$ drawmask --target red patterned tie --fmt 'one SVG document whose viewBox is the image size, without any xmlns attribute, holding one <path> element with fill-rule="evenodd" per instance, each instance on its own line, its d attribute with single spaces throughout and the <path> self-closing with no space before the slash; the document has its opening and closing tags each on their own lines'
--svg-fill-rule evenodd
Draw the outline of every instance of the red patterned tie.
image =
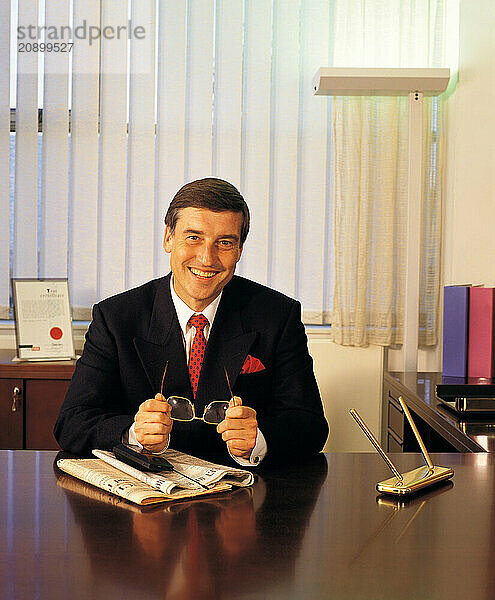
<svg viewBox="0 0 495 600">
<path fill-rule="evenodd" d="M 194 315 L 189 319 L 188 323 L 196 328 L 195 336 L 193 340 L 189 361 L 189 374 L 194 396 L 195 398 L 196 394 L 197 388 L 206 346 L 206 340 L 203 333 L 204 327 L 209 323 L 207 318 L 201 314 Z"/>
</svg>

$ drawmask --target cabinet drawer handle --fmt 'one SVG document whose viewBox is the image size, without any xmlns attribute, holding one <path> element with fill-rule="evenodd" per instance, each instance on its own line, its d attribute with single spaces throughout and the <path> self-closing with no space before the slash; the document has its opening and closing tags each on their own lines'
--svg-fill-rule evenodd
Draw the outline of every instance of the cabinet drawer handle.
<svg viewBox="0 0 495 600">
<path fill-rule="evenodd" d="M 20 388 L 16 386 L 13 390 L 13 400 L 11 410 L 12 412 L 16 412 L 18 409 L 18 403 L 20 400 L 21 392 Z"/>
</svg>

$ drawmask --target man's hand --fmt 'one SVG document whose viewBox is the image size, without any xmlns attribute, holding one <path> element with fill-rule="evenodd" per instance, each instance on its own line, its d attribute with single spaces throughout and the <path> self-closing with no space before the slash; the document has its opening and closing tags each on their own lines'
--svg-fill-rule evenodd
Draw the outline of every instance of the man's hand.
<svg viewBox="0 0 495 600">
<path fill-rule="evenodd" d="M 222 434 L 222 438 L 227 444 L 229 450 L 232 455 L 239 458 L 249 459 L 256 442 L 257 432 L 257 426 L 256 411 L 250 407 L 242 406 L 242 401 L 240 397 L 234 396 L 229 403 L 229 408 L 226 413 L 226 417 L 217 427 L 217 432 Z"/>
<path fill-rule="evenodd" d="M 149 399 L 141 404 L 135 418 L 134 429 L 137 441 L 146 449 L 152 452 L 159 452 L 165 448 L 168 443 L 169 437 L 173 422 L 170 416 L 171 412 L 171 407 L 161 394 L 157 393 L 153 399 Z"/>
</svg>

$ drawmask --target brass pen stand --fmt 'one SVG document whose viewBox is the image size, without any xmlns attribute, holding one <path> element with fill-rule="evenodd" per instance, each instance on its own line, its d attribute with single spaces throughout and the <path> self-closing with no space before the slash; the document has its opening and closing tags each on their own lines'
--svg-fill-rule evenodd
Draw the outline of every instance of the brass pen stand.
<svg viewBox="0 0 495 600">
<path fill-rule="evenodd" d="M 426 463 L 426 465 L 420 467 L 402 474 L 397 469 L 367 426 L 356 411 L 350 408 L 350 413 L 356 421 L 387 465 L 395 476 L 384 481 L 377 483 L 376 488 L 379 492 L 384 493 L 398 495 L 405 495 L 414 493 L 425 488 L 436 484 L 444 480 L 450 479 L 454 475 L 454 471 L 450 468 L 433 465 L 420 434 L 402 397 L 399 396 L 398 400 L 410 425 L 417 440 Z"/>
</svg>

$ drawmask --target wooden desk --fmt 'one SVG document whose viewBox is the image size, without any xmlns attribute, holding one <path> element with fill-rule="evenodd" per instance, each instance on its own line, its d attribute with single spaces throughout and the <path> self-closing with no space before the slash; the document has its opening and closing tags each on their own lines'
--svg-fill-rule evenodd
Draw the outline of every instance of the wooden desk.
<svg viewBox="0 0 495 600">
<path fill-rule="evenodd" d="M 0 449 L 59 449 L 52 431 L 75 367 L 75 361 L 29 362 L 11 362 L 15 352 L 8 350 L 0 350 Z"/>
<path fill-rule="evenodd" d="M 0 596 L 5 600 L 43 599 L 176 598 L 187 600 L 250 598 L 277 600 L 324 599 L 451 600 L 455 598 L 485 600 L 494 598 L 495 580 L 495 454 L 445 454 L 435 456 L 435 463 L 455 468 L 454 480 L 399 507 L 378 497 L 373 485 L 390 474 L 377 454 L 322 454 L 306 466 L 262 474 L 253 488 L 211 498 L 140 510 L 57 472 L 53 465 L 56 452 L 0 451 L 0 540 Z M 422 463 L 419 454 L 395 454 L 392 459 L 404 471 Z"/>
<path fill-rule="evenodd" d="M 385 372 L 383 380 L 382 429 L 382 445 L 390 452 L 419 452 L 419 447 L 401 409 L 397 399 L 402 396 L 411 413 L 429 451 L 436 452 L 474 452 L 495 451 L 495 420 L 493 416 L 460 416 L 444 406 L 435 395 L 435 385 L 442 382 L 442 374 L 433 372 Z"/>
</svg>

